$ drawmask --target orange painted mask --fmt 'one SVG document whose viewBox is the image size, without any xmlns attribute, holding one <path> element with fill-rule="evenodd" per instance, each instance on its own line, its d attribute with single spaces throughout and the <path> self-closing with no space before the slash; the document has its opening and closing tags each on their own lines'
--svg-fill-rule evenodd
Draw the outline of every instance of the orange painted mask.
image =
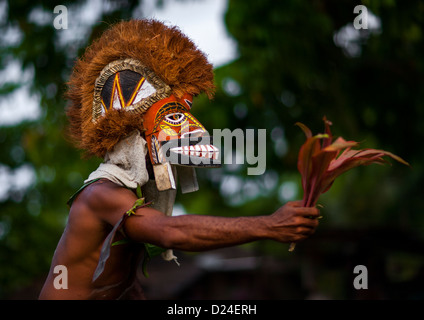
<svg viewBox="0 0 424 320">
<path fill-rule="evenodd" d="M 145 113 L 144 118 L 145 136 L 153 165 L 169 162 L 169 164 L 198 167 L 216 167 L 220 165 L 219 154 L 219 149 L 212 144 L 212 139 L 202 124 L 189 112 L 192 105 L 192 96 L 186 93 L 182 98 L 177 98 L 172 95 L 153 104 Z"/>
</svg>

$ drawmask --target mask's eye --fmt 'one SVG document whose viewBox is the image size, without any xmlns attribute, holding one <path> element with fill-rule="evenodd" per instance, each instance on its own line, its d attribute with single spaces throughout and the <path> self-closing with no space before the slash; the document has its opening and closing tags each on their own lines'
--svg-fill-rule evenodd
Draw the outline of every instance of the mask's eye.
<svg viewBox="0 0 424 320">
<path fill-rule="evenodd" d="M 114 61 L 108 64 L 101 72 L 95 83 L 93 102 L 93 121 L 97 120 L 99 116 L 103 115 L 112 109 L 122 109 L 138 113 L 144 113 L 151 105 L 160 100 L 168 97 L 171 93 L 171 88 L 150 70 L 142 65 L 138 60 L 128 58 L 128 59 Z"/>
<path fill-rule="evenodd" d="M 171 125 L 180 125 L 185 119 L 186 118 L 184 114 L 182 113 L 172 113 L 165 116 L 165 122 L 166 122 Z"/>
<path fill-rule="evenodd" d="M 139 73 L 129 70 L 124 70 L 114 74 L 107 79 L 101 93 L 102 104 L 106 111 L 112 108 L 119 109 L 130 107 L 147 98 L 156 92 L 156 89 Z"/>
</svg>

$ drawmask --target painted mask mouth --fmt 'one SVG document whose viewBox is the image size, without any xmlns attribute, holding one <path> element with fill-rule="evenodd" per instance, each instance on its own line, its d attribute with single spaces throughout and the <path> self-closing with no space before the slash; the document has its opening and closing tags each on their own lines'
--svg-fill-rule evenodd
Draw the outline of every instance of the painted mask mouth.
<svg viewBox="0 0 424 320">
<path fill-rule="evenodd" d="M 221 165 L 219 149 L 213 145 L 212 140 L 213 138 L 209 136 L 203 136 L 201 137 L 195 137 L 176 139 L 164 141 L 161 141 L 161 147 L 160 147 L 162 154 L 165 158 L 164 160 L 172 164 L 199 167 L 218 167 Z"/>
<path fill-rule="evenodd" d="M 178 153 L 187 156 L 210 159 L 217 160 L 219 156 L 219 152 L 218 148 L 213 145 L 188 145 L 190 146 L 179 147 L 175 147 L 170 149 L 170 152 Z"/>
</svg>

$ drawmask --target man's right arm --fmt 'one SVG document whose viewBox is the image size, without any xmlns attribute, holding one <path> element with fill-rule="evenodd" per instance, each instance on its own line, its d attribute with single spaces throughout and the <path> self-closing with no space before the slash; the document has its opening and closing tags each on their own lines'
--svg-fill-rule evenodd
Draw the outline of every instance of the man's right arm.
<svg viewBox="0 0 424 320">
<path fill-rule="evenodd" d="M 282 242 L 295 242 L 305 239 L 313 233 L 318 225 L 319 210 L 315 208 L 309 208 L 301 207 L 301 201 L 297 202 L 289 202 L 271 215 L 266 215 L 250 217 L 223 217 L 200 215 L 188 215 L 169 217 L 154 209 L 146 207 L 138 209 L 135 216 L 131 216 L 126 222 L 124 227 L 126 235 L 135 241 L 153 244 L 160 247 L 185 251 L 202 251 L 237 245 L 263 239 L 270 239 Z"/>
</svg>

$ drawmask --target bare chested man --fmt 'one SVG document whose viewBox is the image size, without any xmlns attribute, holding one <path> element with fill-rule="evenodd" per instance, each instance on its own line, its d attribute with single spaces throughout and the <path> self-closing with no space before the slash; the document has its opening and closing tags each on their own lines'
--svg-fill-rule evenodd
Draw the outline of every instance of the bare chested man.
<svg viewBox="0 0 424 320">
<path fill-rule="evenodd" d="M 263 239 L 269 239 L 285 243 L 301 241 L 313 234 L 318 225 L 319 209 L 302 207 L 300 202 L 289 202 L 273 213 L 260 212 L 254 217 L 222 217 L 199 215 L 171 216 L 177 182 L 180 182 L 183 192 L 191 192 L 198 189 L 193 166 L 213 167 L 218 165 L 219 151 L 213 144 L 204 127 L 191 114 L 192 97 L 203 92 L 211 96 L 213 89 L 213 72 L 204 55 L 178 29 L 167 27 L 158 21 L 142 20 L 118 23 L 88 48 L 83 58 L 78 61 L 69 84 L 68 97 L 71 103 L 68 112 L 72 135 L 80 147 L 92 155 L 103 157 L 105 161 L 87 179 L 83 188 L 72 198 L 68 222 L 54 255 L 50 271 L 40 295 L 40 299 L 144 299 L 143 291 L 136 278 L 136 272 L 147 249 L 146 243 L 165 249 L 164 255 L 169 260 L 174 258 L 170 249 L 197 252 L 242 244 Z M 58 289 L 54 282 L 56 275 L 53 270 L 58 264 L 67 268 L 67 289 Z M 135 207 L 141 191 L 147 202 L 153 200 L 152 205 Z M 114 242 L 127 241 L 110 247 L 105 239 L 112 233 Z M 104 247 L 110 248 L 110 254 L 104 257 Z M 99 270 L 99 261 L 106 261 Z"/>
<path fill-rule="evenodd" d="M 143 293 L 135 279 L 135 273 L 141 259 L 143 246 L 136 244 L 145 242 L 154 244 L 160 247 L 189 251 L 201 251 L 240 244 L 261 239 L 271 239 L 282 242 L 296 242 L 304 239 L 313 233 L 318 224 L 316 217 L 320 214 L 316 208 L 302 208 L 299 202 L 290 202 L 271 215 L 254 217 L 227 218 L 199 215 L 192 215 L 169 217 L 158 211 L 147 207 L 137 210 L 137 216 L 128 218 L 124 229 L 126 236 L 137 242 L 112 247 L 110 257 L 103 273 L 96 281 L 92 283 L 93 274 L 98 262 L 102 243 L 114 224 L 122 217 L 122 213 L 131 208 L 136 199 L 134 193 L 105 179 L 88 186 L 75 201 L 70 212 L 68 224 L 56 250 L 52 265 L 65 265 L 68 270 L 68 290 L 56 290 L 53 285 L 54 275 L 51 271 L 41 294 L 40 299 L 98 299 L 143 298 Z"/>
</svg>

